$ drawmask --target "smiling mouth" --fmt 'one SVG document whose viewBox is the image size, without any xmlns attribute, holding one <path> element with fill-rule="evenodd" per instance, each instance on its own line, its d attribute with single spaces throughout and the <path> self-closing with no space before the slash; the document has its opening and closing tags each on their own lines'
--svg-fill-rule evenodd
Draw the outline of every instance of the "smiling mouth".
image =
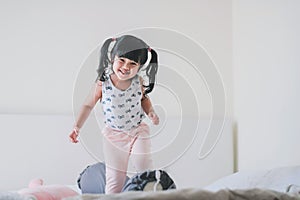
<svg viewBox="0 0 300 200">
<path fill-rule="evenodd" d="M 119 70 L 119 72 L 123 75 L 129 75 L 130 73 L 130 71 L 125 71 Z"/>
</svg>

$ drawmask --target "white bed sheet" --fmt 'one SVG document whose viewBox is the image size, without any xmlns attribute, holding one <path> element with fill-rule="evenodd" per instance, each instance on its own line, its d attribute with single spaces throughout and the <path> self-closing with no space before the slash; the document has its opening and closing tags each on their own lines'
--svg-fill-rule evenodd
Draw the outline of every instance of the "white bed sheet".
<svg viewBox="0 0 300 200">
<path fill-rule="evenodd" d="M 211 191 L 217 191 L 221 189 L 241 189 L 258 188 L 269 189 L 281 192 L 287 192 L 287 191 L 291 185 L 293 189 L 299 188 L 300 184 L 300 166 L 291 166 L 287 167 L 284 167 L 267 170 L 244 171 L 238 172 L 220 179 L 204 188 Z"/>
</svg>

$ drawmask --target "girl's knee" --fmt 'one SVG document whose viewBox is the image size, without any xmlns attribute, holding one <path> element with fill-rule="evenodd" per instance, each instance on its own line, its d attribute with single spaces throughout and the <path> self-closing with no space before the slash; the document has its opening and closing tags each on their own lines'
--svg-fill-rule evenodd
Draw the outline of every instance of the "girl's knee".
<svg viewBox="0 0 300 200">
<path fill-rule="evenodd" d="M 133 157 L 133 161 L 135 169 L 138 173 L 141 172 L 148 170 L 152 170 L 153 168 L 153 161 L 151 156 L 145 154 L 143 155 L 136 155 Z"/>
<path fill-rule="evenodd" d="M 117 193 L 121 192 L 126 179 L 126 171 L 123 171 L 117 170 L 107 167 L 106 170 L 106 182 L 105 193 L 108 194 L 113 193 Z"/>
</svg>

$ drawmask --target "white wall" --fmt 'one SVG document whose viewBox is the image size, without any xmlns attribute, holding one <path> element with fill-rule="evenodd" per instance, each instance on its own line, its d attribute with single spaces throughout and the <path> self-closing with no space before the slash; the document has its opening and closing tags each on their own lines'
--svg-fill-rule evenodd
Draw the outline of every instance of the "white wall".
<svg viewBox="0 0 300 200">
<path fill-rule="evenodd" d="M 76 181 L 80 173 L 86 166 L 95 162 L 82 145 L 72 145 L 66 135 L 69 131 L 69 125 L 73 120 L 72 115 L 40 115 L 12 114 L 6 115 L 0 114 L 0 118 L 2 130 L 1 134 L 2 138 L 0 142 L 1 147 L 0 156 L 1 159 L 0 174 L 1 179 L 0 184 L 0 191 L 21 189 L 28 186 L 30 180 L 38 178 L 43 179 L 45 184 L 61 184 L 76 185 Z"/>
<path fill-rule="evenodd" d="M 181 117 L 192 117 L 206 120 L 212 117 L 220 119 L 232 116 L 233 87 L 232 70 L 232 31 L 231 0 L 224 1 L 214 0 L 197 1 L 193 0 L 183 2 L 177 1 L 140 1 L 136 0 L 126 1 L 41 1 L 1 1 L 0 10 L 0 22 L 1 26 L 0 37 L 0 89 L 1 93 L 0 114 L 16 115 L 18 119 L 22 119 L 22 115 L 40 115 L 71 116 L 73 112 L 73 103 L 76 110 L 85 97 L 85 92 L 93 82 L 96 75 L 97 59 L 97 49 L 107 37 L 115 36 L 133 29 L 144 27 L 156 27 L 168 30 L 180 36 L 186 36 L 187 41 L 192 42 L 197 50 L 186 51 L 184 56 L 199 59 L 195 68 L 179 56 L 170 52 L 174 48 L 181 49 L 185 44 L 180 40 L 166 41 L 166 35 L 158 40 L 159 36 L 151 37 L 152 32 L 138 32 L 148 40 L 151 46 L 158 47 L 163 44 L 174 46 L 169 51 L 159 50 L 162 67 L 158 79 L 158 83 L 170 84 L 175 91 L 181 92 L 179 101 L 182 105 L 177 105 L 176 109 L 170 105 L 176 100 L 176 95 L 171 95 L 172 101 L 168 99 L 173 92 L 166 93 L 161 85 L 157 87 L 156 93 L 161 92 L 153 97 L 153 101 L 159 109 L 165 121 L 170 116 L 178 116 L 183 107 L 185 112 Z M 213 153 L 205 161 L 189 159 L 197 154 L 200 147 L 201 141 L 197 141 L 196 151 L 178 161 L 177 170 L 182 170 L 182 174 L 177 175 L 180 181 L 179 185 L 184 186 L 191 184 L 186 177 L 184 162 L 187 159 L 193 163 L 189 164 L 202 170 L 198 175 L 207 175 L 204 180 L 199 176 L 200 186 L 232 172 L 231 137 L 231 122 L 226 127 L 228 137 L 221 139 Z M 2 140 L 8 142 L 0 147 L 5 160 L 13 165 L 20 160 L 10 160 L 17 156 L 20 150 L 11 146 L 20 143 L 14 143 L 13 138 L 18 137 L 20 126 L 25 124 L 14 124 L 12 119 L 5 118 L 1 123 L 6 123 L 5 130 L 1 132 Z M 91 157 L 85 157 L 86 152 L 82 151 L 78 157 L 67 161 L 66 166 L 72 166 L 77 159 L 82 159 L 72 170 L 66 180 L 52 174 L 45 175 L 49 183 L 65 183 L 72 184 L 78 168 L 82 169 L 83 165 L 91 161 Z M 44 144 L 44 138 L 49 137 L 48 132 L 41 131 L 58 118 L 49 121 L 45 118 L 47 122 L 43 121 L 35 127 L 35 131 L 26 137 L 22 134 L 21 139 L 30 144 L 35 140 L 39 144 Z M 42 146 L 33 147 L 29 145 L 23 152 L 30 154 L 23 161 L 38 163 L 39 157 L 45 159 L 44 155 L 53 153 L 52 149 L 38 151 Z M 67 127 L 72 127 L 72 120 L 63 120 L 63 125 L 58 129 L 55 135 L 50 135 L 52 142 L 46 143 L 47 147 L 55 141 L 60 141 L 68 135 Z M 18 181 L 21 172 L 16 173 L 9 186 L 0 187 L 4 188 L 22 187 L 27 180 Z M 208 139 L 208 144 L 203 147 L 207 152 L 219 135 L 212 135 Z M 68 152 L 76 152 L 80 151 L 79 147 L 66 146 Z M 99 149 L 97 141 L 93 136 L 90 145 Z M 44 164 L 37 175 L 42 175 L 46 168 Z M 85 130 L 95 130 L 93 126 L 86 126 Z M 224 165 L 222 172 L 214 167 Z M 185 94 L 191 90 L 192 100 Z M 173 72 L 177 79 L 170 75 L 166 69 Z M 210 92 L 206 86 L 204 80 L 208 81 Z M 201 126 L 203 134 L 207 126 Z M 203 78 L 199 77 L 198 71 L 202 72 Z M 187 83 L 178 85 L 183 79 Z M 222 87 L 215 83 L 222 81 Z M 211 93 L 216 90 L 216 94 L 210 97 Z M 27 122 L 34 126 L 32 119 Z M 25 177 L 30 180 L 32 173 Z M 29 156 L 34 150 L 34 158 Z M 214 103 L 217 109 L 211 110 Z M 17 126 L 10 130 L 9 126 Z M 227 113 L 224 117 L 224 109 Z M 10 177 L 5 175 L 6 180 Z M 223 94 L 227 97 L 225 101 Z M 59 148 L 63 148 L 61 143 Z M 87 133 L 96 133 L 91 131 Z"/>
<path fill-rule="evenodd" d="M 80 69 L 93 50 L 107 38 L 135 28 L 148 27 L 160 27 L 180 32 L 202 45 L 215 63 L 224 81 L 228 99 L 228 111 L 231 112 L 232 91 L 231 42 L 231 1 L 200 1 L 192 0 L 186 2 L 174 1 L 140 1 L 136 0 L 126 1 L 81 1 L 31 1 L 1 1 L 0 14 L 1 31 L 0 36 L 1 45 L 0 50 L 1 57 L 0 64 L 0 86 L 1 94 L 0 113 L 38 113 L 71 114 L 72 110 L 73 87 L 75 84 L 78 73 L 83 73 Z M 201 107 L 203 115 L 210 115 L 211 109 L 208 93 L 200 79 L 197 86 L 192 86 L 196 89 L 200 86 L 196 94 L 201 94 L 202 98 Z M 96 75 L 97 62 L 94 62 L 95 66 L 91 66 L 89 73 L 85 82 L 92 84 Z M 174 62 L 161 56 L 162 63 L 173 67 Z M 157 44 L 163 43 L 164 39 L 154 40 Z M 177 64 L 174 68 L 183 68 Z"/>
<path fill-rule="evenodd" d="M 296 0 L 280 1 L 243 1 L 235 0 L 233 3 L 233 13 L 234 85 L 234 109 L 238 130 L 238 165 L 240 170 L 251 169 L 271 168 L 275 167 L 300 164 L 300 157 L 297 155 L 300 150 L 299 142 L 300 138 L 300 128 L 299 124 L 300 114 L 300 82 L 299 78 L 300 72 L 300 59 L 299 55 L 300 47 L 300 28 L 299 24 L 300 14 L 300 1 Z"/>
</svg>

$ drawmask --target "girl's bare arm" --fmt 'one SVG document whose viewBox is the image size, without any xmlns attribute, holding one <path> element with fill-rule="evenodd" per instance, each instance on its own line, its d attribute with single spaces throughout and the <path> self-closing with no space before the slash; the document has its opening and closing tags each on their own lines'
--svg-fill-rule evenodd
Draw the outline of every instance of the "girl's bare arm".
<svg viewBox="0 0 300 200">
<path fill-rule="evenodd" d="M 141 101 L 141 105 L 144 111 L 148 116 L 152 122 L 152 123 L 156 125 L 159 124 L 159 118 L 155 112 L 152 106 L 151 100 L 150 99 L 148 95 L 146 94 L 144 94 L 143 81 L 141 77 L 140 80 L 140 81 L 142 85 L 141 88 L 142 86 L 142 91 L 143 95 Z"/>
<path fill-rule="evenodd" d="M 90 113 L 95 106 L 98 101 L 101 100 L 102 96 L 102 82 L 98 80 L 92 88 L 89 94 L 83 104 L 76 120 L 74 127 L 78 128 L 79 129 L 81 128 L 88 117 Z"/>
<path fill-rule="evenodd" d="M 69 135 L 71 142 L 76 143 L 78 142 L 79 131 L 88 117 L 91 111 L 99 100 L 101 100 L 102 96 L 102 82 L 98 81 L 92 88 L 83 105 L 82 106 L 76 121 L 74 127 L 72 131 Z"/>
</svg>

